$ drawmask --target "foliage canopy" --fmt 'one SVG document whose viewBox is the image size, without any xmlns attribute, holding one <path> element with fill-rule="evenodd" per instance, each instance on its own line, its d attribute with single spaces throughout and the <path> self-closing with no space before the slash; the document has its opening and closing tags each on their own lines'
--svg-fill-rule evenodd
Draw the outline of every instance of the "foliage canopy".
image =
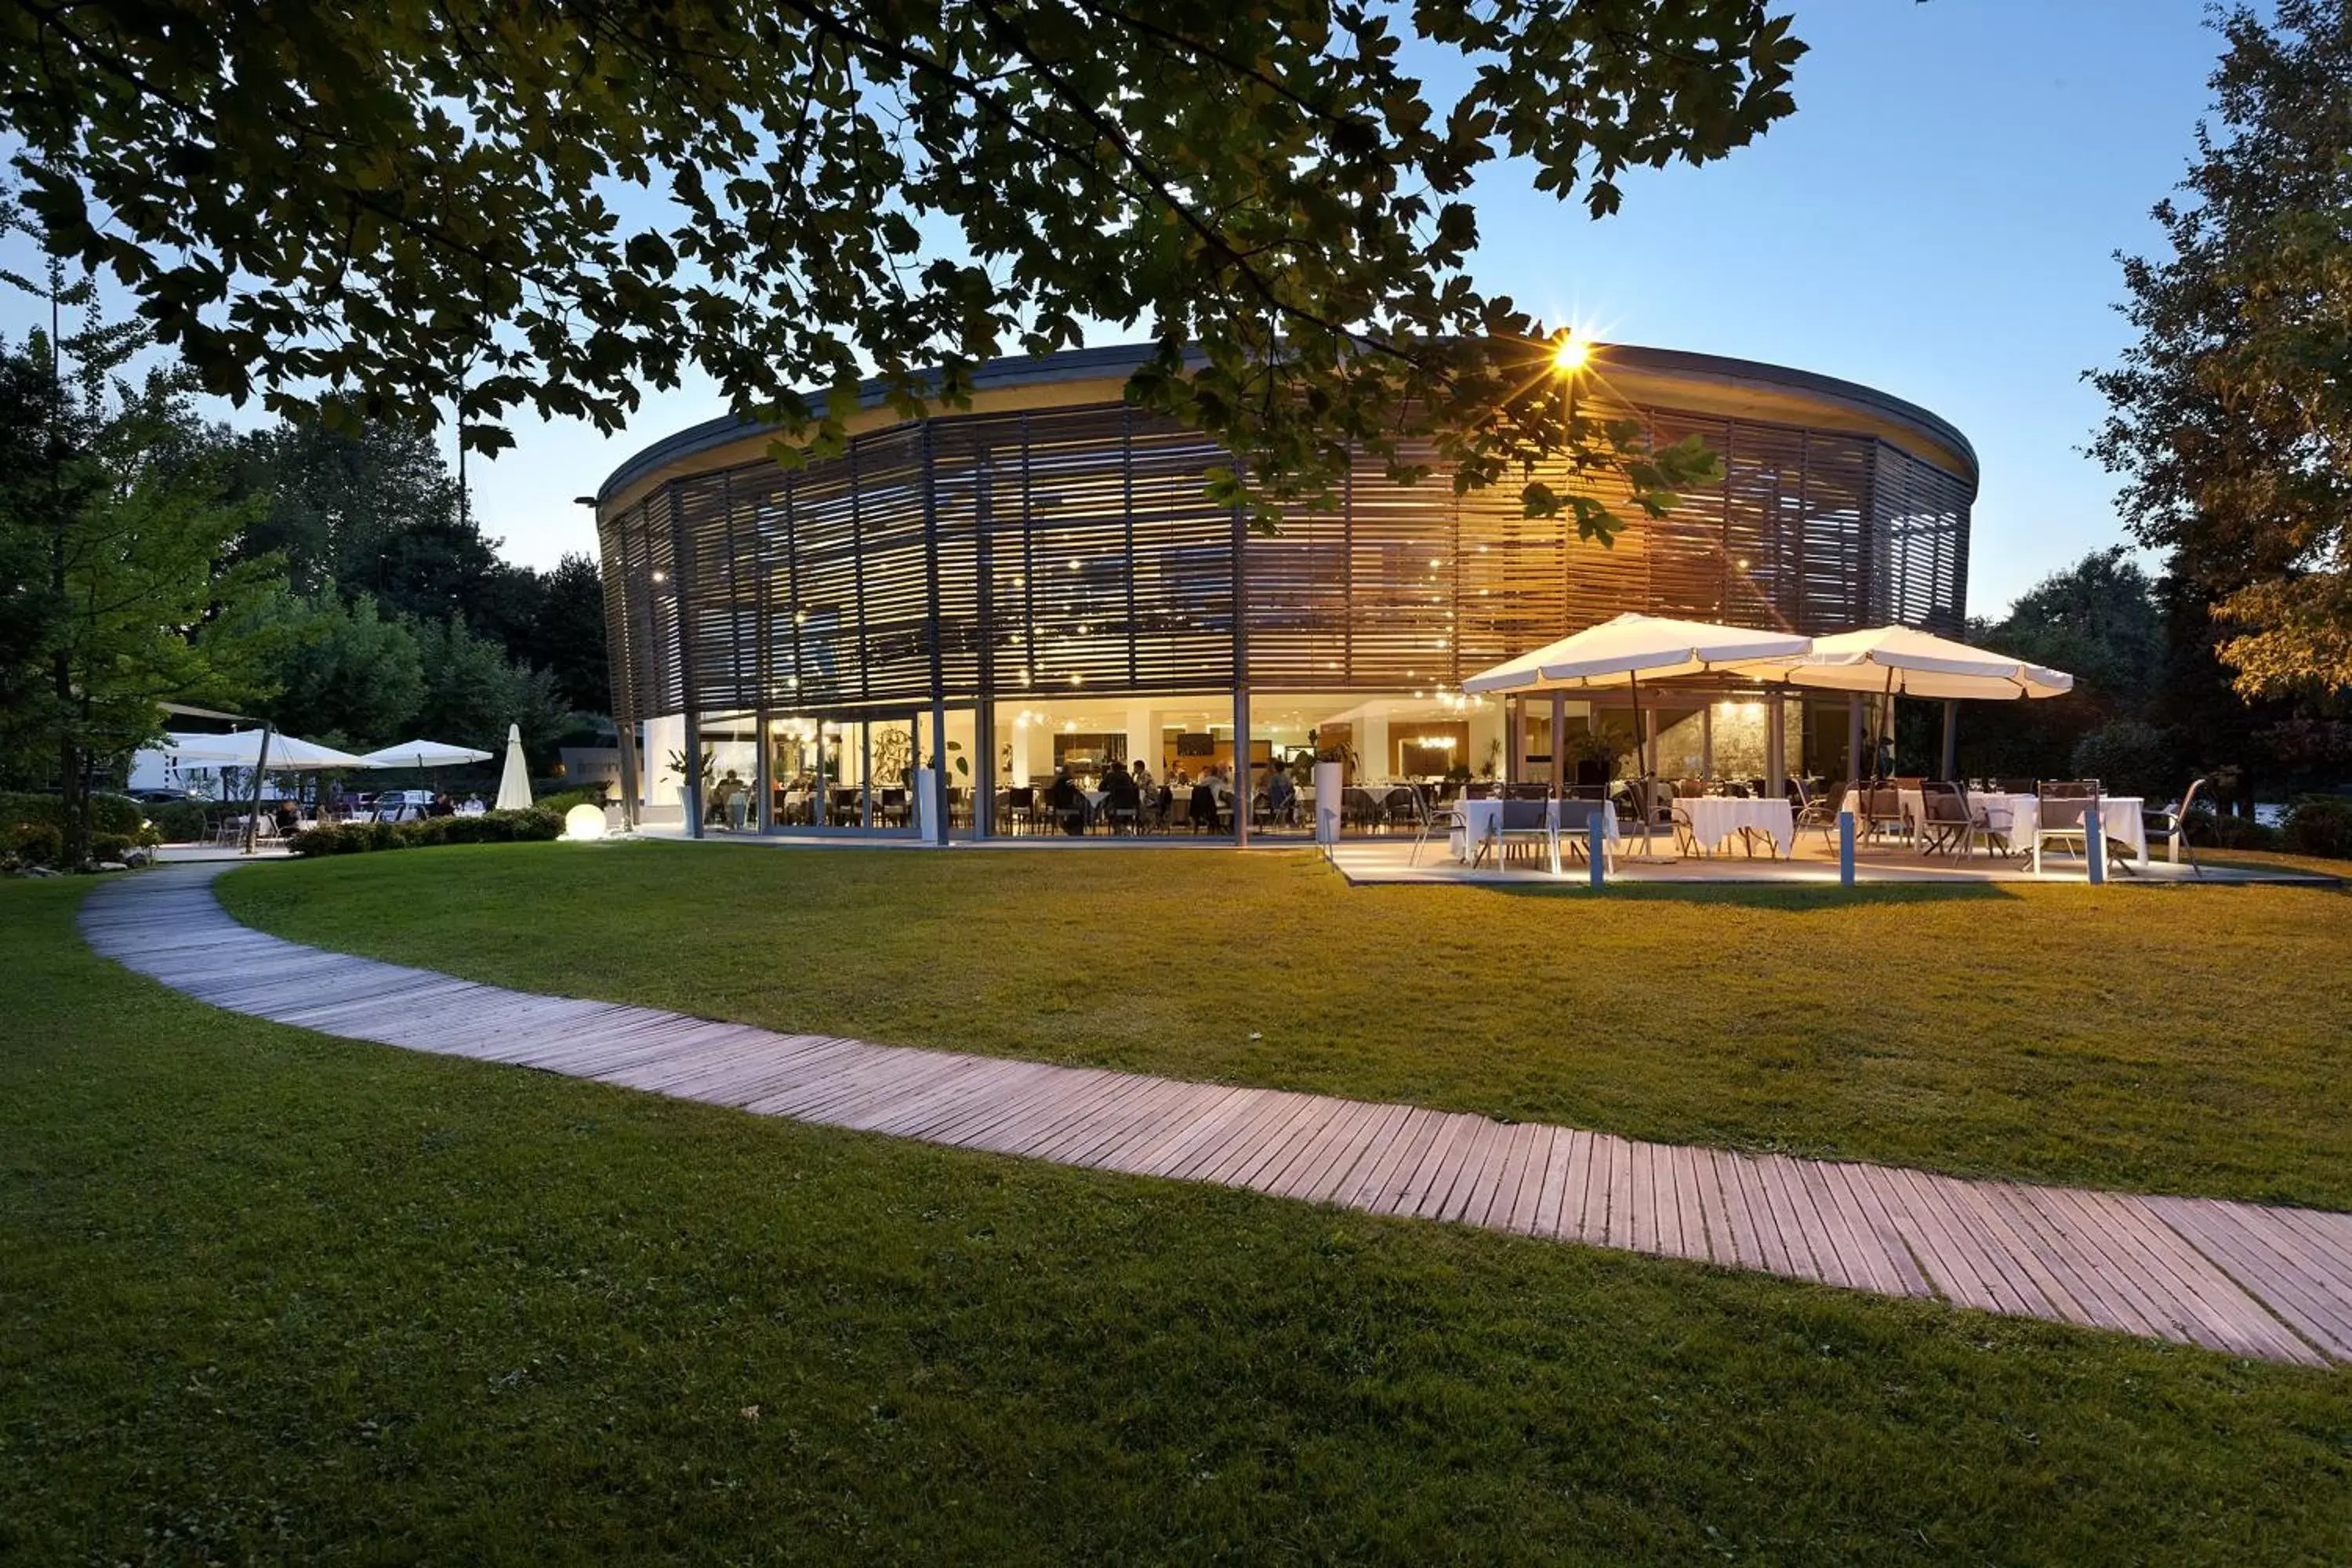
<svg viewBox="0 0 2352 1568">
<path fill-rule="evenodd" d="M 2272 22 L 2242 5 L 2219 19 L 2227 47 L 2213 79 L 2218 124 L 2202 125 L 2182 198 L 2156 207 L 2170 255 L 2125 260 L 2128 317 L 2140 334 L 2118 365 L 2093 377 L 2112 407 L 2093 450 L 2127 480 L 2120 503 L 2141 542 L 2170 552 L 2172 570 L 2209 595 L 2224 633 L 2219 650 L 2247 697 L 2352 689 L 2352 7 L 2344 0 L 2279 0 Z"/>
<path fill-rule="evenodd" d="M 337 417 L 425 418 L 453 399 L 467 445 L 495 452 L 517 407 L 616 427 L 640 395 L 697 366 L 809 451 L 834 447 L 861 375 L 877 373 L 901 413 L 966 399 L 972 366 L 1010 348 L 1042 353 L 1077 344 L 1089 322 L 1148 331 L 1159 351 L 1129 393 L 1217 437 L 1245 461 L 1218 489 L 1270 519 L 1286 500 L 1326 496 L 1351 443 L 1407 467 L 1406 437 L 1429 435 L 1465 488 L 1521 476 L 1526 504 L 1606 536 L 1617 519 L 1535 475 L 1609 470 L 1653 510 L 1714 466 L 1695 444 L 1651 453 L 1629 427 L 1582 416 L 1550 395 L 1549 326 L 1472 285 L 1475 175 L 1500 155 L 1522 161 L 1539 191 L 1615 211 L 1627 169 L 1721 159 L 1791 110 L 1790 69 L 1804 47 L 1759 0 L 1420 0 L 1408 12 L 1362 0 L 1282 0 L 1243 9 L 1196 0 L 995 0 L 906 5 L 895 0 L 667 0 L 625 7 L 578 0 L 403 0 L 356 7 L 236 6 L 220 0 L 30 0 L 0 15 L 0 122 L 21 139 L 26 198 L 69 257 L 112 276 L 214 391 L 291 410 L 321 385 L 350 395 Z"/>
</svg>

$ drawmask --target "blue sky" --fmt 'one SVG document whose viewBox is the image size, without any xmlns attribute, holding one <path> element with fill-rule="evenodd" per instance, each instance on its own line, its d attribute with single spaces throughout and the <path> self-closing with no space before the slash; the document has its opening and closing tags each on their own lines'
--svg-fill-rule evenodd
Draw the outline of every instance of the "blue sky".
<svg viewBox="0 0 2352 1568">
<path fill-rule="evenodd" d="M 2181 177 L 2219 44 L 2194 0 L 1787 0 L 1811 50 L 1797 68 L 1797 114 L 1723 163 L 1634 174 L 1621 214 L 1599 224 L 1530 190 L 1519 170 L 1496 166 L 1481 184 L 1478 283 L 1548 317 L 1588 323 L 1616 341 L 1748 357 L 1857 380 L 1927 406 L 1969 434 L 1983 464 L 1969 592 L 1972 613 L 1994 614 L 2041 576 L 2118 537 L 2109 478 L 2081 452 L 2103 407 L 2079 374 L 2111 362 L 2126 340 L 2115 250 L 2150 250 L 2158 240 L 2147 209 Z M 594 541 L 580 496 L 639 446 L 725 408 L 714 387 L 692 381 L 676 392 L 649 395 L 627 430 L 609 438 L 581 424 L 517 425 L 518 447 L 490 464 L 473 460 L 477 513 L 513 559 L 542 566 Z M 14 336 L 29 320 L 16 299 L 0 305 L 0 323 Z"/>
</svg>

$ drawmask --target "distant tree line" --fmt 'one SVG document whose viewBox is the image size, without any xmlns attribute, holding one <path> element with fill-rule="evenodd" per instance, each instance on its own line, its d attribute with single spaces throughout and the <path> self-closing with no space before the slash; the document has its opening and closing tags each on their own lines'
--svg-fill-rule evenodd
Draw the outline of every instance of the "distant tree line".
<svg viewBox="0 0 2352 1568">
<path fill-rule="evenodd" d="M 235 543 L 232 559 L 278 561 L 285 584 L 257 613 L 254 630 L 288 630 L 289 652 L 277 668 L 277 693 L 260 704 L 265 716 L 310 740 L 373 746 L 415 734 L 487 748 L 503 740 L 509 722 L 521 723 L 527 747 L 542 758 L 581 715 L 600 715 L 609 704 L 602 586 L 594 561 L 572 553 L 545 573 L 507 562 L 463 509 L 445 458 L 427 431 L 361 420 L 355 415 L 295 421 L 235 437 L 240 483 L 260 510 Z"/>
<path fill-rule="evenodd" d="M 67 863 L 86 859 L 94 793 L 117 781 L 131 753 L 163 729 L 165 701 L 258 716 L 309 740 L 363 751 L 415 734 L 493 750 L 517 722 L 538 769 L 568 735 L 595 733 L 606 701 L 603 601 L 594 563 L 572 554 L 546 573 L 508 563 L 467 516 L 429 433 L 362 420 L 348 407 L 242 434 L 197 415 L 190 376 L 176 365 L 131 374 L 150 340 L 136 324 L 106 324 L 91 311 L 91 289 L 52 263 L 44 278 L 7 279 L 47 297 L 53 327 L 0 345 L 0 787 L 58 792 Z"/>
</svg>

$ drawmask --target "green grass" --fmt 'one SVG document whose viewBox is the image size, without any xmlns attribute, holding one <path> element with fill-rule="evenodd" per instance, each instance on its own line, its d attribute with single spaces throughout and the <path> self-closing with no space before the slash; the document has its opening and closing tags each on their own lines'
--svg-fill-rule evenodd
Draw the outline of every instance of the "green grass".
<svg viewBox="0 0 2352 1568">
<path fill-rule="evenodd" d="M 2352 1377 L 1645 1259 L 795 1126 L 539 1074 L 339 1041 L 208 1010 L 90 956 L 68 925 L 82 883 L 0 884 L 0 950 L 10 1025 L 0 1036 L 0 1560 L 11 1563 L 1250 1562 L 2321 1563 L 2352 1556 Z M 269 883 L 311 889 L 342 879 L 301 868 Z M 632 855 L 593 862 L 632 873 L 666 860 Z M 475 849 L 442 872 L 492 875 Z"/>
<path fill-rule="evenodd" d="M 420 852 L 255 868 L 220 884 L 239 917 L 289 936 L 533 990 L 637 1002 L 773 1026 L 1434 1105 L 1672 1141 L 1864 1157 L 1945 1171 L 2352 1207 L 2352 895 L 2320 888 L 2015 886 L 1970 889 L 1620 889 L 1602 897 L 1465 887 L 1349 888 L 1311 857 L 1166 850 L 940 854 L 671 845 L 554 846 Z"/>
</svg>

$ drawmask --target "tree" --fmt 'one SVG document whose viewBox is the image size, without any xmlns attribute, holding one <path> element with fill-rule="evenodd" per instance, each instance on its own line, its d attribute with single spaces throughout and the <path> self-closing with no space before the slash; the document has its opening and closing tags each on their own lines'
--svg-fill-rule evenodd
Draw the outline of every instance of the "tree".
<svg viewBox="0 0 2352 1568">
<path fill-rule="evenodd" d="M 2120 506 L 2140 541 L 2168 552 L 2170 572 L 2213 604 L 2218 652 L 2246 697 L 2352 690 L 2352 4 L 2345 0 L 2278 0 L 2273 24 L 2243 6 L 2219 20 L 2227 47 L 2212 80 L 2220 125 L 2200 125 L 2183 198 L 2155 208 L 2170 248 L 2166 258 L 2126 259 L 2126 314 L 2140 335 L 2118 366 L 2093 376 L 2112 406 L 2093 451 L 2126 479 Z"/>
<path fill-rule="evenodd" d="M 900 414 L 966 401 L 973 365 L 1013 346 L 1038 353 L 1077 344 L 1089 320 L 1148 331 L 1159 347 L 1129 395 L 1217 437 L 1244 459 L 1213 490 L 1271 522 L 1286 500 L 1328 498 L 1352 446 L 1416 472 L 1422 435 L 1466 488 L 1519 477 L 1529 511 L 1569 510 L 1602 538 L 1621 521 L 1567 476 L 1622 477 L 1647 510 L 1717 469 L 1695 442 L 1649 453 L 1636 427 L 1552 395 L 1550 331 L 1465 275 L 1478 235 L 1473 177 L 1499 154 L 1525 161 L 1538 189 L 1610 214 L 1628 167 L 1721 159 L 1794 109 L 1787 89 L 1801 46 L 1759 0 L 1423 0 L 1410 11 L 1416 57 L 1468 83 L 1446 102 L 1410 72 L 1391 6 L 1294 0 L 1242 8 L 1193 0 L 992 0 L 924 7 L 866 0 L 659 0 L 622 7 L 564 0 L 449 0 L 432 5 L 233 7 L 215 0 L 29 0 L 0 13 L 0 123 L 21 141 L 26 198 L 79 261 L 111 274 L 214 391 L 292 411 L 317 383 L 347 393 L 323 416 L 428 421 L 451 402 L 465 446 L 493 453 L 512 439 L 499 420 L 520 405 L 616 428 L 646 384 L 670 386 L 688 364 L 713 374 L 742 414 L 773 418 L 800 450 L 838 450 L 849 397 L 812 408 L 808 388 L 844 394 L 871 369 Z M 609 196 L 619 188 L 658 210 L 625 224 Z"/>
<path fill-rule="evenodd" d="M 561 699 L 572 709 L 600 714 L 609 709 L 611 695 L 607 660 L 604 592 L 601 574 L 593 559 L 577 552 L 565 554 L 552 570 L 540 575 L 541 604 L 520 654 L 529 662 L 548 669 Z"/>
<path fill-rule="evenodd" d="M 226 439 L 194 421 L 180 377 L 158 371 L 138 387 L 112 377 L 138 346 L 135 334 L 92 323 L 58 342 L 38 332 L 19 348 L 0 343 L 0 383 L 13 405 L 1 412 L 28 463 L 0 488 L 0 556 L 34 566 L 30 593 L 20 579 L 10 595 L 9 622 L 35 679 L 10 682 L 6 735 L 16 774 L 35 771 L 34 757 L 45 751 L 54 768 L 68 864 L 88 858 L 93 775 L 160 731 L 165 699 L 226 706 L 257 694 L 269 638 L 215 641 L 193 635 L 215 616 L 242 615 L 278 583 L 268 560 L 226 564 L 228 546 L 250 517 L 234 500 Z M 52 296 L 64 305 L 83 298 L 51 273 Z"/>
<path fill-rule="evenodd" d="M 2077 684 L 2068 695 L 2055 699 L 1976 706 L 1962 729 L 1959 765 L 1971 775 L 2061 776 L 2075 770 L 2074 759 L 2085 734 L 2116 722 L 2147 727 L 2167 657 L 2167 622 L 2155 584 L 2120 546 L 2090 552 L 2073 565 L 2050 575 L 2018 598 L 2000 622 L 1971 624 L 1970 641 L 2073 674 Z M 1924 730 L 1906 745 L 1930 748 L 1933 740 Z M 2136 729 L 2131 740 L 2143 758 L 2149 742 Z"/>
<path fill-rule="evenodd" d="M 285 420 L 245 437 L 247 485 L 268 500 L 266 511 L 239 544 L 244 554 L 281 554 L 296 592 L 311 596 L 338 583 L 347 594 L 369 593 L 395 613 L 436 619 L 468 605 L 502 569 L 494 547 L 460 512 L 446 461 L 426 429 L 376 420 L 320 416 Z"/>
<path fill-rule="evenodd" d="M 262 713 L 281 730 L 330 745 L 365 752 L 404 738 L 425 699 L 425 685 L 418 640 L 406 622 L 383 617 L 373 598 L 362 594 L 345 603 L 330 583 L 315 600 L 283 592 L 270 597 L 249 621 L 219 624 L 212 635 L 243 638 L 261 633 L 283 650 L 270 672 L 278 693 L 263 706 Z"/>
<path fill-rule="evenodd" d="M 497 642 L 471 632 L 461 616 L 453 615 L 441 621 L 417 623 L 414 628 L 425 677 L 425 695 L 415 721 L 419 730 L 435 740 L 495 751 L 504 746 L 509 723 L 520 725 L 527 752 L 544 763 L 565 730 L 568 715 L 547 672 L 512 660 Z"/>
</svg>

